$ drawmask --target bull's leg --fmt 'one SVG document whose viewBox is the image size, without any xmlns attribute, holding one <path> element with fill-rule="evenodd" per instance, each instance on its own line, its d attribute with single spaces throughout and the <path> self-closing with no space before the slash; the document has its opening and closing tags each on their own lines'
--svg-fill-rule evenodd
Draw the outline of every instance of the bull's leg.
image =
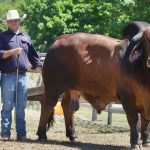
<svg viewBox="0 0 150 150">
<path fill-rule="evenodd" d="M 75 107 L 80 105 L 79 104 L 75 104 L 74 106 L 74 103 L 79 103 L 78 99 L 75 100 L 75 99 L 72 99 L 71 94 L 72 93 L 66 92 L 63 98 L 62 102 L 62 106 L 64 114 L 66 129 L 66 136 L 71 140 L 69 141 L 74 141 L 75 139 L 76 138 L 77 138 L 75 130 L 74 122 L 73 118 L 74 120 L 74 111 L 69 110 L 72 109 L 72 107 L 75 106 L 73 110 L 77 110 L 75 109 L 79 107 Z M 72 100 L 74 101 L 73 104 L 70 109 L 70 105 L 72 105 L 71 102 L 72 104 Z"/>
<path fill-rule="evenodd" d="M 150 124 L 148 120 L 146 120 L 146 119 L 142 114 L 141 116 L 141 135 L 142 145 L 145 147 L 149 147 L 150 145 L 150 133 L 149 132 L 150 128 Z"/>
<path fill-rule="evenodd" d="M 73 112 L 76 111 L 80 110 L 79 109 L 79 99 L 80 95 L 78 91 L 72 90 L 68 90 L 70 91 L 66 92 L 66 97 L 68 93 L 68 99 L 70 99 L 69 105 L 70 103 L 69 107 L 69 110 Z"/>
<path fill-rule="evenodd" d="M 49 121 L 50 123 L 50 117 L 53 118 L 54 111 L 54 107 L 56 104 L 58 100 L 56 99 L 55 99 L 52 101 L 45 99 L 42 101 L 41 102 L 41 112 L 39 125 L 37 133 L 38 137 L 38 140 L 43 141 L 43 142 L 47 140 L 46 131 L 46 126 Z M 52 120 L 53 122 L 53 119 Z"/>
<path fill-rule="evenodd" d="M 129 94 L 125 92 L 125 93 L 120 94 L 120 99 L 124 109 L 126 113 L 127 118 L 130 128 L 130 139 L 131 149 L 139 148 L 141 144 L 139 138 L 138 129 L 137 125 L 138 127 L 138 113 L 135 106 L 134 107 L 133 100 L 134 100 L 132 96 L 131 98 L 131 94 Z"/>
<path fill-rule="evenodd" d="M 131 148 L 139 148 L 141 144 L 139 140 L 138 127 L 137 128 L 138 124 L 138 114 L 136 110 L 136 108 L 135 110 L 132 106 L 131 109 L 129 105 L 129 107 L 125 106 L 123 106 L 124 109 L 126 113 L 127 118 L 130 128 L 130 140 Z"/>
<path fill-rule="evenodd" d="M 136 111 L 131 113 L 131 112 L 128 111 L 130 110 L 125 110 L 126 112 L 127 118 L 130 128 L 130 140 L 131 148 L 135 149 L 133 148 L 139 148 L 141 144 L 139 138 L 138 129 L 137 124 L 138 126 L 138 113 Z"/>
</svg>

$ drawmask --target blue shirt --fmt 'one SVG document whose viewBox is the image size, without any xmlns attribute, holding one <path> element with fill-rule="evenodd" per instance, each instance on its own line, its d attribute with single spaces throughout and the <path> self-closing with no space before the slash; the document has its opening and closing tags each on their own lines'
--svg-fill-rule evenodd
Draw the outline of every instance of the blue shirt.
<svg viewBox="0 0 150 150">
<path fill-rule="evenodd" d="M 20 71 L 24 72 L 28 70 L 29 66 L 29 62 L 31 63 L 32 67 L 32 69 L 34 69 L 39 66 L 41 66 L 41 63 L 39 57 L 32 44 L 31 38 L 27 35 L 21 32 L 20 32 L 17 34 L 14 33 L 8 29 L 9 30 L 0 33 L 0 69 L 2 73 L 7 73 L 16 72 L 17 68 L 19 68 L 19 72 Z M 11 49 L 18 48 L 16 47 L 20 47 L 23 49 L 21 53 L 17 56 L 18 55 L 13 55 L 8 58 L 4 59 L 2 57 L 5 51 L 7 51 Z M 18 64 L 17 62 L 18 60 Z"/>
</svg>

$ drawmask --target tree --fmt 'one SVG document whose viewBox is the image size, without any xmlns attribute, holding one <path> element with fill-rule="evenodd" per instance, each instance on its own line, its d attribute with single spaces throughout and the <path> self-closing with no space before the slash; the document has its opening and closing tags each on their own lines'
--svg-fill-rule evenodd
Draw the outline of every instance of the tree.
<svg viewBox="0 0 150 150">
<path fill-rule="evenodd" d="M 88 32 L 92 33 L 103 34 L 117 38 L 121 38 L 121 31 L 125 24 L 130 21 L 134 20 L 138 20 L 149 21 L 149 16 L 150 10 L 149 3 L 142 3 L 138 1 L 134 0 L 76 0 L 33 0 L 27 1 L 29 0 L 24 0 L 20 8 L 23 12 L 27 13 L 28 18 L 24 24 L 27 31 L 34 41 L 36 48 L 40 51 L 46 51 L 50 45 L 54 42 L 59 35 L 67 33 L 82 32 Z M 141 13 L 141 9 L 143 10 Z"/>
</svg>

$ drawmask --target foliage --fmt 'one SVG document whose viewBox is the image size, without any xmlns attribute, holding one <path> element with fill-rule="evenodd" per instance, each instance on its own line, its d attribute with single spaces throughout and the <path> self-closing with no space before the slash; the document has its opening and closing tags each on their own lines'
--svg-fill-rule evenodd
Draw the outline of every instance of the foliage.
<svg viewBox="0 0 150 150">
<path fill-rule="evenodd" d="M 41 51 L 47 49 L 49 46 L 59 35 L 67 33 L 82 32 L 98 33 L 119 37 L 119 28 L 125 21 L 123 20 L 128 20 L 128 16 L 125 15 L 123 11 L 121 11 L 120 6 L 124 7 L 124 2 L 119 0 L 115 0 L 115 2 L 104 1 L 100 0 L 99 1 L 93 0 L 63 0 L 65 1 L 59 0 L 30 0 L 32 1 L 25 0 L 22 6 L 22 10 L 27 13 L 28 18 L 25 24 L 31 36 L 34 40 L 36 47 Z M 119 17 L 113 17 L 118 16 Z"/>
<path fill-rule="evenodd" d="M 72 28 L 68 28 L 68 24 L 71 24 L 72 22 L 73 17 L 71 13 L 73 5 L 72 1 L 70 0 L 65 1 L 53 0 L 35 0 L 37 1 L 31 0 L 30 2 L 27 0 L 25 0 L 22 6 L 22 10 L 27 13 L 27 16 L 29 16 L 26 21 L 26 26 L 32 39 L 34 39 L 34 42 L 37 48 L 42 51 L 43 49 L 47 49 L 48 46 L 56 39 L 58 35 L 60 35 L 64 33 L 70 33 L 70 32 Z"/>
<path fill-rule="evenodd" d="M 50 45 L 54 42 L 59 35 L 68 33 L 81 32 L 87 32 L 91 33 L 104 34 L 113 37 L 117 38 L 121 38 L 121 32 L 123 27 L 130 21 L 136 20 L 140 20 L 149 22 L 150 10 L 150 2 L 147 0 L 142 1 L 136 0 L 29 0 L 25 0 L 20 3 L 17 8 L 22 12 L 27 13 L 27 18 L 23 25 L 22 25 L 28 33 L 32 38 L 35 46 L 38 50 L 42 52 L 47 50 Z"/>
</svg>

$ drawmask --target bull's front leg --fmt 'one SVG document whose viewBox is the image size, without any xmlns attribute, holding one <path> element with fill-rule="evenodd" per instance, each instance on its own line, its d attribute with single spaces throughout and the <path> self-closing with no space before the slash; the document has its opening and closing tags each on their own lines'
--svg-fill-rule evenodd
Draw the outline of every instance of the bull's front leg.
<svg viewBox="0 0 150 150">
<path fill-rule="evenodd" d="M 79 109 L 79 103 L 78 98 L 79 100 L 79 95 L 75 95 L 77 94 L 79 94 L 75 92 L 77 91 L 68 91 L 70 92 L 66 92 L 63 98 L 62 102 L 62 106 L 64 114 L 66 129 L 66 138 L 67 136 L 70 140 L 71 141 L 75 141 L 75 137 L 76 139 L 77 137 L 74 124 L 74 111 L 78 109 Z"/>
<path fill-rule="evenodd" d="M 145 115 L 141 114 L 141 138 L 143 147 L 150 147 L 150 125 L 149 121 L 145 118 Z"/>
<path fill-rule="evenodd" d="M 128 113 L 127 111 L 129 110 L 125 110 L 126 112 L 128 122 L 130 127 L 130 139 L 131 149 L 135 149 L 140 148 L 141 144 L 139 137 L 138 128 L 138 113 L 136 111 L 131 113 Z"/>
<path fill-rule="evenodd" d="M 38 137 L 38 140 L 43 142 L 47 141 L 46 129 L 48 122 L 50 125 L 50 122 L 53 122 L 54 108 L 55 104 L 56 106 L 57 101 L 53 101 L 53 103 L 50 102 L 52 101 L 45 100 L 45 99 L 41 101 L 41 112 L 39 124 L 37 133 Z"/>
<path fill-rule="evenodd" d="M 140 148 L 141 144 L 139 137 L 138 130 L 138 113 L 136 108 L 134 104 L 134 98 L 132 94 L 127 92 L 120 92 L 120 95 L 119 96 L 124 109 L 126 113 L 127 118 L 130 128 L 130 139 L 131 149 L 135 149 Z"/>
</svg>

